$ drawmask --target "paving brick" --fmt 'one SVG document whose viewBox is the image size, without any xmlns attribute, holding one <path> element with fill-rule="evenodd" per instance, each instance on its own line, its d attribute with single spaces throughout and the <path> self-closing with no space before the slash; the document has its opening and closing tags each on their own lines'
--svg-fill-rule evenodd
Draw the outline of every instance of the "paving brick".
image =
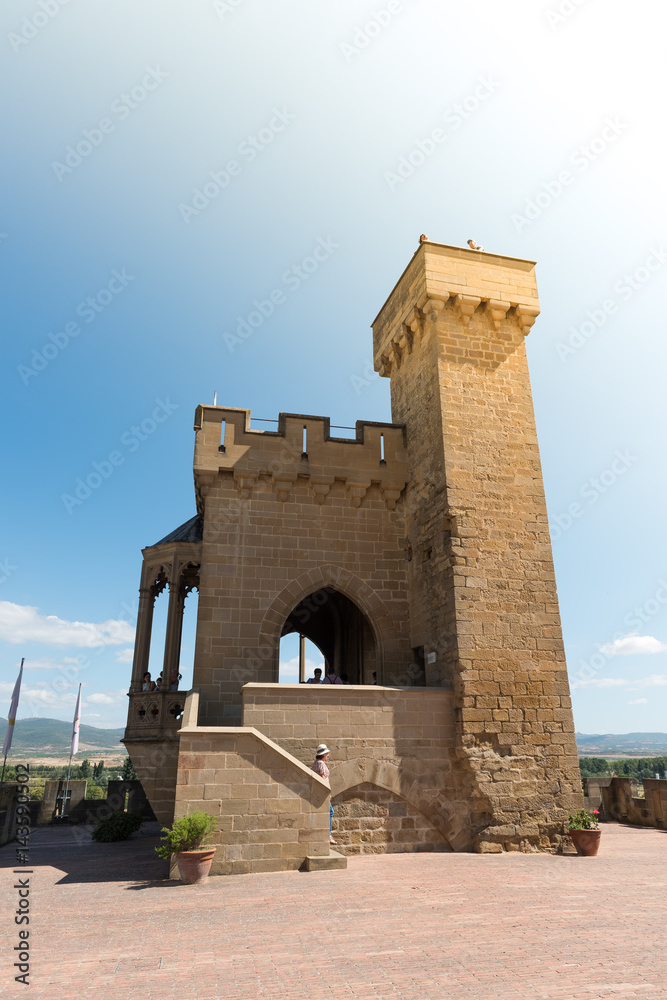
<svg viewBox="0 0 667 1000">
<path fill-rule="evenodd" d="M 537 854 L 393 854 L 349 858 L 347 871 L 273 873 L 271 859 L 256 862 L 255 874 L 211 878 L 196 887 L 165 880 L 166 864 L 154 857 L 155 824 L 146 836 L 117 844 L 78 843 L 71 829 L 43 828 L 32 833 L 31 1000 L 348 1000 L 666 1000 L 667 958 L 664 946 L 665 902 L 664 831 L 605 824 L 598 858 Z M 24 996 L 11 971 L 14 930 L 8 904 L 2 924 L 3 965 L 0 997 Z M 4 899 L 12 902 L 14 844 L 0 850 Z M 234 862 L 234 871 L 246 870 L 250 862 Z"/>
</svg>

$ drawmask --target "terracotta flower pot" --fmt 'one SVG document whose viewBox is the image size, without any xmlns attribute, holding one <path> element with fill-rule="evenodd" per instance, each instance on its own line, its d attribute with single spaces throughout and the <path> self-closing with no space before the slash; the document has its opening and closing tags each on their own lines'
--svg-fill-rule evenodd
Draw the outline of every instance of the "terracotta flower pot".
<svg viewBox="0 0 667 1000">
<path fill-rule="evenodd" d="M 568 833 L 576 849 L 578 855 L 583 856 L 594 856 L 598 854 L 602 830 L 596 829 L 569 829 Z"/>
<path fill-rule="evenodd" d="M 179 871 L 182 881 L 189 884 L 195 884 L 205 881 L 209 873 L 213 859 L 215 855 L 215 849 L 208 849 L 206 850 L 197 850 L 178 852 L 176 856 Z"/>
</svg>

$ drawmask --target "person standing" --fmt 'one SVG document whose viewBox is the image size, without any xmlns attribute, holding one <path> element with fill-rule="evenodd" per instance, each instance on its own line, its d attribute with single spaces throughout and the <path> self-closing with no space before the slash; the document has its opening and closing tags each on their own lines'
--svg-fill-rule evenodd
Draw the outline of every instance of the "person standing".
<svg viewBox="0 0 667 1000">
<path fill-rule="evenodd" d="M 329 748 L 323 743 L 318 746 L 316 750 L 316 757 L 311 769 L 326 781 L 329 782 L 329 778 L 330 772 L 327 763 L 330 753 Z M 336 841 L 332 838 L 332 822 L 334 813 L 333 806 L 330 800 L 330 844 L 336 845 Z"/>
<path fill-rule="evenodd" d="M 306 681 L 307 684 L 322 684 L 322 669 L 318 667 L 314 669 L 314 676 Z"/>
<path fill-rule="evenodd" d="M 331 665 L 328 669 L 328 672 L 325 678 L 322 682 L 324 684 L 343 684 L 341 678 L 336 675 L 334 668 Z"/>
</svg>

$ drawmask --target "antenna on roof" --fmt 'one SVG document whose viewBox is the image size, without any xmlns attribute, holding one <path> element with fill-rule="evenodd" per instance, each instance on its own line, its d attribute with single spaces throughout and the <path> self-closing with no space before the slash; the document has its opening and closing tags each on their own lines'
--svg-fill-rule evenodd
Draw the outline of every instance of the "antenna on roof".
<svg viewBox="0 0 667 1000">
<path fill-rule="evenodd" d="M 213 406 L 217 406 L 217 391 L 214 391 L 214 393 Z"/>
</svg>

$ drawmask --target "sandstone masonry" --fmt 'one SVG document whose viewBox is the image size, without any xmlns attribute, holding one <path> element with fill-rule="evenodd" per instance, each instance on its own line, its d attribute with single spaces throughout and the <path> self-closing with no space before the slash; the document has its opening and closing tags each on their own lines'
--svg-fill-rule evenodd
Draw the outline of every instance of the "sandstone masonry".
<svg viewBox="0 0 667 1000">
<path fill-rule="evenodd" d="M 163 822 L 202 806 L 221 818 L 220 843 L 213 871 L 220 873 L 328 866 L 328 798 L 308 776 L 314 748 L 321 741 L 333 748 L 331 784 L 341 853 L 396 850 L 532 850 L 558 847 L 568 812 L 582 805 L 578 764 L 524 339 L 539 313 L 533 262 L 427 242 L 421 244 L 373 324 L 375 367 L 391 381 L 393 424 L 358 422 L 354 440 L 332 436 L 328 418 L 281 413 L 276 431 L 251 430 L 249 411 L 208 405 L 197 408 L 194 471 L 197 516 L 145 551 L 126 743 L 155 813 Z M 278 685 L 279 638 L 291 631 L 309 637 L 349 686 Z M 193 693 L 168 690 L 179 655 L 183 602 L 194 588 L 199 593 Z M 143 693 L 155 596 L 170 590 L 162 692 Z"/>
</svg>

